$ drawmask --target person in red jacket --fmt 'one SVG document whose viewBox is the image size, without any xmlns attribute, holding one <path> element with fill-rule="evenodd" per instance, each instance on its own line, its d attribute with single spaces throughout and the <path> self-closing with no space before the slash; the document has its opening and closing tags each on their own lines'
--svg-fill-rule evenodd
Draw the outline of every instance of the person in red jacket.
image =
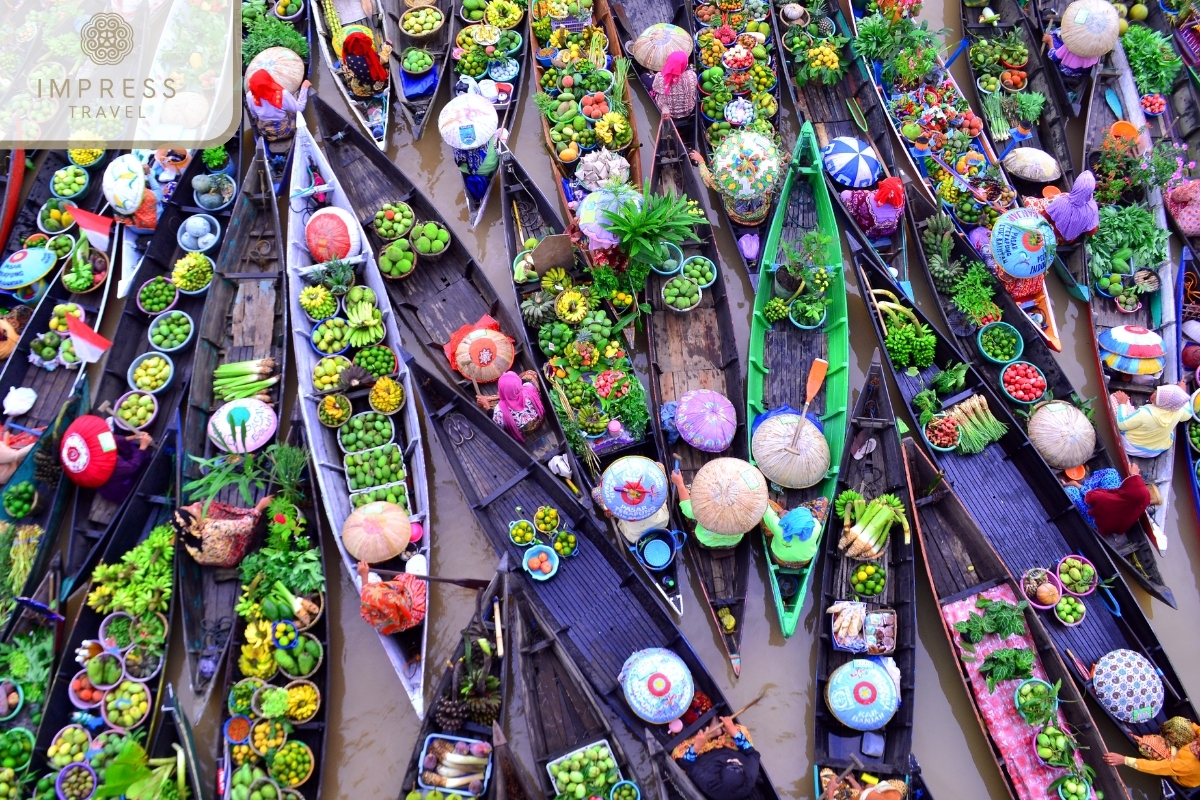
<svg viewBox="0 0 1200 800">
<path fill-rule="evenodd" d="M 1064 489 L 1086 519 L 1099 534 L 1124 533 L 1138 521 L 1150 505 L 1151 497 L 1145 481 L 1140 475 L 1140 470 L 1136 464 L 1130 464 L 1130 476 L 1121 481 L 1115 469 L 1099 470 L 1085 477 L 1080 475 L 1081 481 L 1068 473 L 1070 480 L 1064 484 Z"/>
</svg>

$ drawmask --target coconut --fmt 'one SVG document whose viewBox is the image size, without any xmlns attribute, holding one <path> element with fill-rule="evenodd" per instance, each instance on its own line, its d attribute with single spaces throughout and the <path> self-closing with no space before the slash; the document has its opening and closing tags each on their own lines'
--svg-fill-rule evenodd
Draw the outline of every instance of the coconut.
<svg viewBox="0 0 1200 800">
<path fill-rule="evenodd" d="M 1091 457 L 1096 445 L 1095 429 L 1084 413 L 1072 404 L 1061 400 L 1055 400 L 1040 406 L 1030 418 L 1027 429 L 1030 441 L 1050 467 L 1057 470 L 1063 470 L 1083 464 Z"/>
</svg>

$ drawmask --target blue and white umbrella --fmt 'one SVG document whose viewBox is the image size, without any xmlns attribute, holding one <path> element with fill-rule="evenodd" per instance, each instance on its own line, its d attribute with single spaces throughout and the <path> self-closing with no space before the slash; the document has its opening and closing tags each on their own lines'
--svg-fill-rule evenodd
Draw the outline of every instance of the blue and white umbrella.
<svg viewBox="0 0 1200 800">
<path fill-rule="evenodd" d="M 877 183 L 881 171 L 881 164 L 877 155 L 871 146 L 853 137 L 837 137 L 822 149 L 824 168 L 837 183 L 852 188 L 865 188 Z"/>
</svg>

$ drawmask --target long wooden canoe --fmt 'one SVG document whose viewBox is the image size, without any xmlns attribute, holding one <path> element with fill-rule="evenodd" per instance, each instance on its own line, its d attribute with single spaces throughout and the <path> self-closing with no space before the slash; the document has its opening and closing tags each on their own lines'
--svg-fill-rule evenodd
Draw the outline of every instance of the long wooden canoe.
<svg viewBox="0 0 1200 800">
<path fill-rule="evenodd" d="M 530 239 L 542 240 L 546 235 L 563 233 L 566 227 L 554 207 L 533 181 L 512 152 L 505 150 L 500 163 L 501 209 L 504 220 L 504 241 L 508 248 L 509 260 L 514 262 L 525 250 L 524 243 Z M 592 448 L 591 439 L 580 436 L 573 442 L 565 436 L 569 425 L 563 428 L 571 462 L 572 481 L 580 490 L 575 495 L 586 508 L 595 508 L 589 497 L 603 472 L 615 459 L 628 455 L 641 455 L 654 460 L 663 458 L 649 431 L 640 441 L 629 445 Z M 608 524 L 618 547 L 628 549 L 646 580 L 676 614 L 683 614 L 683 593 L 680 588 L 680 560 L 675 558 L 662 570 L 653 570 L 638 560 L 632 543 L 627 540 L 614 519 Z M 525 299 L 541 290 L 540 279 L 513 285 L 518 309 Z M 553 389 L 545 371 L 548 361 L 542 351 L 531 347 L 530 352 L 538 364 L 545 398 Z M 576 254 L 570 275 L 578 283 L 584 283 L 589 279 Z M 524 332 L 532 340 L 538 332 L 528 325 Z M 596 455 L 594 460 L 587 454 L 590 450 Z M 552 405 L 553 414 L 559 413 Z"/>
<path fill-rule="evenodd" d="M 693 229 L 699 241 L 682 245 L 685 260 L 692 257 L 706 258 L 718 273 L 712 286 L 703 290 L 699 305 L 684 314 L 668 307 L 661 291 L 672 278 L 652 272 L 647 281 L 647 299 L 653 309 L 649 320 L 650 388 L 655 410 L 651 415 L 659 450 L 670 460 L 665 466 L 678 469 L 689 485 L 704 464 L 718 457 L 748 458 L 748 444 L 741 366 L 726 286 L 728 267 L 721 260 L 710 225 L 701 222 Z M 699 580 L 716 630 L 729 657 L 735 675 L 740 674 L 742 637 L 746 621 L 746 597 L 749 584 L 751 539 L 745 535 L 735 547 L 718 549 L 704 547 L 694 540 L 685 546 L 689 561 Z M 735 433 L 729 447 L 719 453 L 704 452 L 681 439 L 669 447 L 660 411 L 666 403 L 677 403 L 689 392 L 702 389 L 714 391 L 732 401 L 737 416 Z M 669 115 L 660 118 L 650 189 L 659 195 L 671 194 L 701 203 L 702 189 L 682 138 Z M 672 522 L 681 530 L 690 525 L 677 509 Z M 732 628 L 722 624 L 721 608 L 734 620 Z"/>
<path fill-rule="evenodd" d="M 904 776 L 908 771 L 914 722 L 917 624 L 914 548 L 910 537 L 895 523 L 878 559 L 859 559 L 848 556 L 839 539 L 846 533 L 840 517 L 832 513 L 828 534 L 823 541 L 824 558 L 818 620 L 815 719 L 815 763 L 840 771 L 851 766 L 879 775 Z M 887 493 L 904 502 L 907 487 L 895 416 L 877 348 L 849 419 L 837 482 L 838 492 L 857 491 L 867 503 Z M 843 725 L 828 708 L 829 680 L 836 669 L 865 655 L 869 657 L 882 655 L 892 660 L 899 674 L 899 708 L 882 729 L 866 734 Z M 864 637 L 861 648 L 834 641 L 830 608 L 838 602 L 863 602 L 867 614 L 886 609 L 894 612 L 894 647 L 870 651 Z M 886 575 L 883 592 L 870 598 L 856 594 L 854 572 L 866 564 L 881 567 Z M 911 518 L 912 505 L 904 513 Z"/>
<path fill-rule="evenodd" d="M 567 489 L 471 403 L 411 360 L 416 385 L 431 412 L 428 418 L 474 516 L 498 554 L 521 561 L 525 550 L 511 542 L 507 528 L 516 508 L 556 507 L 560 514 L 560 526 L 578 534 L 578 550 L 559 564 L 560 573 L 545 581 L 522 579 L 523 596 L 554 629 L 596 693 L 639 735 L 669 751 L 712 722 L 717 714 L 730 714 L 730 702 L 667 613 L 639 580 L 600 526 L 588 515 L 572 516 L 575 510 Z M 648 647 L 665 647 L 677 654 L 689 668 L 696 688 L 710 699 L 714 706 L 676 735 L 663 725 L 648 729 L 627 704 L 617 677 L 629 655 Z M 764 800 L 780 797 L 763 768 L 757 788 Z"/>
<path fill-rule="evenodd" d="M 182 466 L 185 481 L 199 479 L 204 472 L 194 458 L 214 458 L 222 454 L 207 434 L 211 416 L 224 405 L 213 390 L 214 370 L 222 364 L 273 358 L 279 375 L 286 375 L 287 357 L 288 308 L 284 283 L 285 257 L 277 204 L 263 145 L 260 141 L 234 206 L 211 284 L 205 296 L 202 317 L 196 322 L 192 377 L 185 405 L 182 444 L 187 455 Z M 217 684 L 218 673 L 211 668 L 222 663 L 232 638 L 234 608 L 242 589 L 236 571 L 200 565 L 186 552 L 179 557 L 179 592 L 192 692 L 205 701 Z M 251 488 L 251 502 L 247 503 L 236 486 L 225 487 L 215 500 L 237 507 L 250 507 L 268 494 L 267 488 Z M 275 409 L 282 408 L 284 385 L 281 381 L 266 391 Z M 194 495 L 183 499 L 192 502 L 205 499 Z"/>
<path fill-rule="evenodd" d="M 694 17 L 692 4 L 684 0 L 611 0 L 609 4 L 615 26 L 620 37 L 620 45 L 623 52 L 629 54 L 633 45 L 643 32 L 652 25 L 666 23 L 674 25 L 695 36 L 697 24 Z M 631 56 L 633 70 L 644 93 L 648 97 L 656 72 L 647 68 Z M 690 141 L 692 118 L 676 120 L 677 126 L 688 129 L 681 132 L 686 141 Z"/>
<path fill-rule="evenodd" d="M 1200 320 L 1200 267 L 1197 263 L 1195 253 L 1188 247 L 1183 247 L 1181 254 L 1179 272 L 1175 283 L 1177 315 L 1180 324 L 1177 328 L 1175 348 L 1181 359 L 1185 345 L 1192 342 L 1182 334 L 1182 324 L 1191 320 Z M 1179 447 L 1184 451 L 1194 508 L 1200 513 L 1200 472 L 1197 468 L 1200 463 L 1200 447 L 1192 443 L 1193 430 L 1200 427 L 1200 423 L 1189 421 L 1176 435 L 1185 439 Z M 1198 387 L 1194 370 L 1188 370 L 1180 363 L 1181 374 L 1189 381 L 1188 388 L 1194 392 Z"/>
<path fill-rule="evenodd" d="M 1046 378 L 1048 392 L 1053 398 L 1083 405 L 1087 399 L 1074 385 L 1059 365 L 1051 349 L 1027 315 L 1021 313 L 1014 300 L 1004 291 L 997 289 L 993 300 L 1002 311 L 1002 320 L 1015 328 L 1023 343 L 1020 359 L 1036 365 Z M 1123 533 L 1095 537 L 1107 547 L 1116 562 L 1147 591 L 1173 607 L 1175 602 L 1171 589 L 1165 585 L 1150 535 L 1150 519 L 1144 516 L 1142 520 Z M 1003 367 L 981 356 L 977 343 L 978 329 L 963 318 L 948 295 L 938 291 L 929 273 L 926 250 L 918 248 L 918 262 L 922 274 L 938 300 L 937 309 L 957 348 L 993 386 L 1000 387 Z M 918 236 L 922 235 L 937 212 L 918 192 L 910 191 L 908 197 L 908 216 Z M 1115 467 L 1115 460 L 1098 435 L 1095 450 L 1085 465 L 1090 471 Z M 954 236 L 953 257 L 965 263 L 975 254 L 958 235 Z M 857 245 L 851 241 L 852 252 Z"/>
<path fill-rule="evenodd" d="M 323 427 L 317 417 L 317 401 L 310 378 L 319 357 L 311 343 L 311 331 L 316 327 L 299 306 L 299 294 L 304 285 L 300 270 L 313 264 L 304 235 L 305 225 L 319 207 L 334 206 L 354 217 L 354 209 L 340 181 L 301 117 L 299 121 L 288 203 L 288 277 L 289 311 L 297 376 L 301 380 L 298 400 L 316 466 L 316 475 L 329 524 L 342 557 L 344 570 L 354 580 L 356 562 L 343 547 L 340 531 L 352 508 L 343 460 L 335 430 Z M 419 419 L 420 404 L 402 360 L 398 357 L 396 382 L 404 389 L 405 403 L 392 418 L 406 467 L 405 494 L 410 520 L 421 525 L 421 537 L 410 549 L 410 557 L 423 556 L 428 565 L 430 531 L 428 484 Z M 383 647 L 419 717 L 424 715 L 423 684 L 428 620 L 399 634 L 380 637 Z M 382 302 L 388 292 L 370 249 L 362 250 L 355 272 L 360 283 L 371 288 L 382 305 L 385 334 L 382 343 L 399 356 L 404 351 L 391 307 Z M 348 393 L 355 413 L 369 410 L 366 388 Z M 379 566 L 399 571 L 405 566 L 399 558 Z M 367 241 L 366 235 L 359 225 L 359 241 Z"/>
<path fill-rule="evenodd" d="M 914 528 L 923 552 L 925 567 L 943 626 L 964 689 L 996 765 L 1013 800 L 1037 796 L 1037 787 L 1027 784 L 1034 776 L 1018 768 L 1021 743 L 988 726 L 989 714 L 995 714 L 996 705 L 980 697 L 977 668 L 969 668 L 963 656 L 967 652 L 946 611 L 965 602 L 983 596 L 1015 602 L 1026 598 L 1019 582 L 1008 571 L 945 474 L 934 465 L 912 437 L 904 437 L 901 464 L 908 477 L 908 499 L 915 515 Z M 1047 632 L 1046 625 L 1038 611 L 1030 607 L 1023 612 L 1027 642 L 1036 655 L 1035 674 L 1059 687 L 1059 720 L 1065 722 L 1083 749 L 1083 761 L 1096 772 L 1095 788 L 1114 798 L 1128 795 L 1115 766 L 1108 766 L 1100 756 L 1108 750 L 1077 685 Z M 997 691 L 1005 691 L 1017 682 L 1011 680 L 997 687 Z M 1062 771 L 1042 767 L 1042 772 L 1057 777 Z M 1016 713 L 1011 704 L 1004 710 L 1011 715 Z"/>
<path fill-rule="evenodd" d="M 978 453 L 936 452 L 934 460 L 1011 575 L 1022 576 L 1031 568 L 1053 569 L 1065 557 L 1081 555 L 1090 561 L 1103 588 L 1080 599 L 1087 612 L 1079 625 L 1069 627 L 1047 616 L 1043 626 L 1080 688 L 1096 699 L 1091 677 L 1097 661 L 1115 650 L 1130 650 L 1149 660 L 1163 682 L 1166 700 L 1159 715 L 1139 723 L 1123 722 L 1110 715 L 1110 719 L 1128 737 L 1156 733 L 1164 719 L 1178 714 L 1194 720 L 1198 714 L 1139 602 L 1088 525 L 1067 496 L 1054 485 L 1057 481 L 1008 409 L 973 368 L 968 368 L 961 391 L 941 402 L 945 409 L 975 395 L 1007 430 L 1001 438 Z M 892 370 L 902 396 L 910 408 L 913 397 L 930 383 L 940 368 L 966 360 L 950 341 L 935 330 L 921 310 L 901 296 L 899 300 L 936 339 L 934 364 L 911 375 L 907 369 Z M 887 285 L 881 269 L 869 258 L 859 262 L 860 285 L 865 289 Z M 881 344 L 885 338 L 876 313 L 871 312 L 872 325 Z"/>
<path fill-rule="evenodd" d="M 387 133 L 390 114 L 392 81 L 377 95 L 370 97 L 360 97 L 354 94 L 341 70 L 342 65 L 334 44 L 334 31 L 354 24 L 370 29 L 377 50 L 382 44 L 381 39 L 390 37 L 393 44 L 398 46 L 402 43 L 382 26 L 385 17 L 371 0 L 364 3 L 353 0 L 313 0 L 309 11 L 313 16 L 320 52 L 335 85 L 345 101 L 352 115 L 381 150 L 387 148 Z M 326 2 L 332 7 L 337 19 L 332 21 L 327 16 Z"/>
<path fill-rule="evenodd" d="M 191 723 L 186 713 L 181 707 L 172 685 L 167 683 L 161 699 L 161 708 L 162 720 L 156 735 L 146 750 L 152 759 L 177 757 L 176 745 L 183 750 L 185 761 L 185 781 L 191 793 L 191 797 L 197 800 L 207 800 L 211 797 L 200 777 L 200 765 Z"/>
<path fill-rule="evenodd" d="M 498 682 L 488 697 L 499 700 L 497 711 L 501 717 L 509 716 L 513 651 L 512 632 L 513 608 L 507 559 L 502 558 L 492 579 L 486 588 L 476 590 L 475 613 L 460 633 L 451 657 L 446 661 L 433 695 L 429 713 L 424 717 L 398 793 L 401 798 L 423 781 L 421 758 L 429 738 L 444 735 L 493 743 L 494 719 L 466 717 L 459 728 L 447 729 L 439 723 L 438 704 L 461 701 L 464 679 L 471 670 L 489 669 L 486 674 Z M 509 800 L 497 792 L 497 781 L 487 780 L 483 797 L 487 800 Z M 480 642 L 487 641 L 488 650 L 484 650 Z M 525 706 L 526 713 L 530 713 L 531 707 Z"/>
<path fill-rule="evenodd" d="M 447 0 L 436 0 L 419 6 L 434 8 L 442 13 L 444 21 L 440 29 L 429 38 L 418 40 L 411 38 L 400 26 L 399 19 L 409 8 L 418 6 L 391 0 L 380 0 L 382 29 L 385 37 L 393 43 L 393 50 L 389 60 L 392 85 L 395 89 L 397 105 L 403 114 L 413 141 L 421 139 L 435 103 L 447 78 L 453 81 L 451 52 L 454 48 L 455 36 L 461 19 L 458 14 L 459 5 Z M 405 72 L 402 66 L 402 53 L 410 46 L 427 50 L 433 61 L 433 67 L 422 76 L 414 77 Z M 385 92 L 383 97 L 385 104 L 389 99 Z M 381 150 L 386 148 L 386 142 L 380 145 Z"/>
<path fill-rule="evenodd" d="M 805 404 L 805 384 L 815 359 L 828 361 L 828 374 L 808 411 L 821 421 L 830 452 L 830 467 L 824 478 L 813 487 L 772 492 L 772 499 L 788 510 L 823 496 L 832 502 L 845 436 L 849 388 L 849 335 L 844 275 L 841 261 L 840 234 L 823 174 L 823 167 L 813 126 L 806 122 L 800 133 L 763 253 L 764 273 L 757 289 L 751 321 L 747 384 L 747 419 L 752 429 L 761 414 L 789 405 L 798 414 Z M 833 239 L 822 260 L 833 276 L 826 293 L 829 303 L 824 325 L 814 330 L 802 330 L 786 319 L 770 324 L 764 311 L 773 294 L 773 273 L 781 258 L 780 243 L 784 241 L 797 245 L 809 231 L 821 231 Z M 799 570 L 777 564 L 769 555 L 769 543 L 764 539 L 772 594 L 784 637 L 793 634 L 802 612 L 816 558 Z"/>
</svg>

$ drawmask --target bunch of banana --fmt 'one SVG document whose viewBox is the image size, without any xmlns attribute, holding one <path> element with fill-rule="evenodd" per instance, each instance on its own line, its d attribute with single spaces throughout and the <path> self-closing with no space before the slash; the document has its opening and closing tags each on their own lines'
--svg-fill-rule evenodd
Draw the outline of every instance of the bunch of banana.
<svg viewBox="0 0 1200 800">
<path fill-rule="evenodd" d="M 359 347 L 374 343 L 382 339 L 384 335 L 381 312 L 373 303 L 363 301 L 346 307 L 347 320 L 350 331 L 349 341 L 351 346 Z"/>
<path fill-rule="evenodd" d="M 243 675 L 268 679 L 275 673 L 277 666 L 272 654 L 272 647 L 270 635 L 270 622 L 265 620 L 257 620 L 248 624 L 245 631 L 246 643 L 242 645 L 238 665 Z"/>
</svg>

